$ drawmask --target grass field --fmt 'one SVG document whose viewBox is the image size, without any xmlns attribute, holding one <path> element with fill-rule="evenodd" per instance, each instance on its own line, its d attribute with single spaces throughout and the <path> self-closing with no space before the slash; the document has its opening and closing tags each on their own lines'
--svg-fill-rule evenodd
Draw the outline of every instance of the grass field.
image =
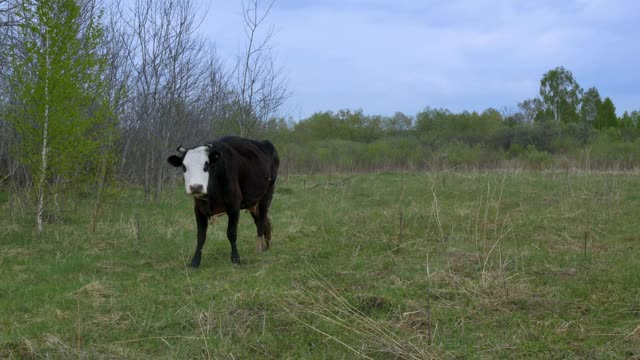
<svg viewBox="0 0 640 360">
<path fill-rule="evenodd" d="M 230 248 L 225 236 L 226 217 L 220 218 L 210 231 L 199 270 L 185 268 L 195 247 L 195 223 L 191 202 L 180 186 L 166 193 L 164 202 L 144 203 L 141 192 L 130 188 L 111 195 L 96 233 L 90 233 L 91 198 L 67 201 L 66 212 L 40 236 L 35 233 L 31 214 L 23 202 L 11 201 L 6 193 L 0 195 L 0 358 L 75 358 L 288 359 L 559 358 L 640 359 L 640 178 L 639 174 L 493 173 L 397 173 L 324 177 L 297 176 L 279 180 L 271 214 L 275 234 L 271 250 L 262 254 L 255 251 L 255 230 L 250 215 L 241 213 L 238 247 L 244 264 L 237 266 L 230 264 Z"/>
</svg>

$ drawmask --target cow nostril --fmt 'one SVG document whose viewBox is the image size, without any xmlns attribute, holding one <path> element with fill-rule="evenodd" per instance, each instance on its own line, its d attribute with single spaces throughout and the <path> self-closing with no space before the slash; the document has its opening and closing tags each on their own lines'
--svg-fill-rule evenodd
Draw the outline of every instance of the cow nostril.
<svg viewBox="0 0 640 360">
<path fill-rule="evenodd" d="M 203 189 L 203 185 L 197 184 L 199 185 L 190 185 L 190 191 L 197 194 L 202 193 Z"/>
</svg>

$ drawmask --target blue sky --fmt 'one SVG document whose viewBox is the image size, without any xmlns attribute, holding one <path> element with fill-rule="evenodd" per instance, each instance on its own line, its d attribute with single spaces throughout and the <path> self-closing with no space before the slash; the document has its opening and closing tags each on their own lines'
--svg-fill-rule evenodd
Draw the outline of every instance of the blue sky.
<svg viewBox="0 0 640 360">
<path fill-rule="evenodd" d="M 390 115 L 399 110 L 411 116 L 428 106 L 448 108 L 453 111 L 513 108 L 522 100 L 537 96 L 541 74 L 559 65 L 569 69 L 583 89 L 596 86 L 602 97 L 610 96 L 620 113 L 626 110 L 640 110 L 640 1 L 634 0 L 465 0 L 336 0 L 320 1 L 277 0 L 266 22 L 276 30 L 272 42 L 274 54 L 283 67 L 292 96 L 284 106 L 282 113 L 297 120 L 319 111 L 361 108 L 365 113 Z M 202 34 L 215 42 L 218 54 L 224 59 L 232 60 L 244 42 L 240 0 L 213 0 L 201 27 Z"/>
</svg>

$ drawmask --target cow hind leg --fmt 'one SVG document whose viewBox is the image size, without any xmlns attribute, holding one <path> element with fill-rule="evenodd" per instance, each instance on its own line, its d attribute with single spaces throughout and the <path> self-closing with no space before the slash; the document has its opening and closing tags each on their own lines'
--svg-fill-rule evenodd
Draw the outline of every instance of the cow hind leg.
<svg viewBox="0 0 640 360">
<path fill-rule="evenodd" d="M 267 213 L 266 215 L 265 213 L 263 227 L 264 236 L 266 243 L 267 249 L 269 248 L 271 240 L 271 223 Z"/>
<path fill-rule="evenodd" d="M 269 250 L 270 246 L 272 231 L 272 226 L 268 215 L 269 207 L 271 200 L 272 195 L 272 191 L 267 194 L 267 195 L 259 204 L 258 208 L 261 227 L 263 237 L 264 241 L 264 250 Z"/>
<path fill-rule="evenodd" d="M 264 222 L 262 218 L 261 214 L 258 209 L 258 206 L 257 206 L 249 210 L 253 218 L 254 222 L 256 226 L 257 233 L 256 244 L 256 249 L 259 253 L 268 249 L 268 244 L 265 240 L 264 231 Z"/>
</svg>

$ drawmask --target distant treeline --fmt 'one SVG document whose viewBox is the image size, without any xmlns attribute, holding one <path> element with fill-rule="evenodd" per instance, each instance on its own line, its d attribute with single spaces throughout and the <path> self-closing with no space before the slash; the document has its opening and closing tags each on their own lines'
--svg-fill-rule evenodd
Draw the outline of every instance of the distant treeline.
<svg viewBox="0 0 640 360">
<path fill-rule="evenodd" d="M 298 122 L 288 122 L 282 119 L 265 123 L 261 135 L 271 138 L 279 145 L 286 171 L 303 172 L 391 170 L 396 169 L 470 169 L 512 167 L 535 169 L 626 170 L 640 167 L 640 111 L 625 112 L 618 118 L 613 101 L 607 97 L 603 100 L 595 86 L 584 91 L 574 78 L 572 72 L 562 67 L 557 67 L 542 75 L 538 96 L 518 103 L 517 108 L 505 108 L 500 111 L 490 108 L 480 113 L 466 111 L 455 113 L 445 109 L 428 107 L 413 118 L 399 112 L 391 116 L 367 115 L 361 110 L 345 110 L 317 113 Z"/>
<path fill-rule="evenodd" d="M 273 122 L 264 135 L 274 140 L 279 147 L 284 171 L 297 172 L 356 171 L 450 168 L 468 169 L 510 167 L 533 169 L 549 169 L 553 168 L 593 170 L 630 169 L 640 166 L 640 112 L 626 113 L 609 126 L 597 128 L 598 121 L 586 121 L 578 118 L 573 121 L 557 121 L 543 112 L 530 121 L 524 120 L 522 112 L 511 113 L 488 109 L 480 113 L 468 111 L 457 113 L 444 109 L 428 108 L 411 118 L 399 112 L 390 117 L 364 114 L 361 110 L 317 113 L 299 122 L 288 124 L 282 120 Z"/>
</svg>

